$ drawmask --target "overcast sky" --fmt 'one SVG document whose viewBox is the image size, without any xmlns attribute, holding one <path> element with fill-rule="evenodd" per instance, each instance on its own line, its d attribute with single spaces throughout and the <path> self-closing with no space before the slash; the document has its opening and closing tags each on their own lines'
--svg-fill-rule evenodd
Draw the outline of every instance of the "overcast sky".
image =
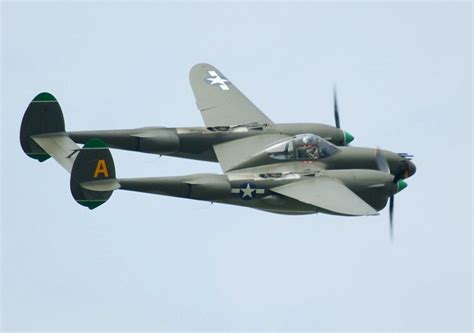
<svg viewBox="0 0 474 333">
<path fill-rule="evenodd" d="M 248 3 L 221 4 L 211 3 L 46 3 L 2 3 L 2 11 L 2 283 L 2 326 L 8 330 L 174 330 L 178 329 L 439 330 L 470 330 L 472 315 L 472 50 L 472 9 L 469 3 L 448 4 Z M 397 195 L 395 205 L 395 243 L 390 243 L 387 208 L 377 217 L 350 218 L 322 215 L 282 216 L 249 209 L 174 198 L 118 191 L 107 203 L 92 212 L 75 203 L 69 191 L 69 176 L 53 159 L 41 164 L 25 156 L 18 141 L 21 118 L 30 100 L 40 91 L 49 91 L 59 99 L 68 130 L 129 128 L 156 125 L 173 127 L 203 125 L 188 80 L 188 70 L 199 61 L 214 64 L 275 122 L 319 122 L 333 124 L 331 89 L 334 82 L 338 87 L 342 127 L 356 137 L 352 145 L 374 147 L 413 154 L 418 170 L 406 190 Z M 217 164 L 113 150 L 118 177 L 181 175 L 202 172 L 221 172 Z"/>
</svg>

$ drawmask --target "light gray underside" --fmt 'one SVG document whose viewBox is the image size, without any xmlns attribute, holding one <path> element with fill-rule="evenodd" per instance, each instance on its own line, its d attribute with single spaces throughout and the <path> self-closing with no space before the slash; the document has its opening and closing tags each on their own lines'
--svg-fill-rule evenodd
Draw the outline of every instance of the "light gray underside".
<svg viewBox="0 0 474 333">
<path fill-rule="evenodd" d="M 72 167 L 77 154 L 72 154 L 80 148 L 67 134 L 63 133 L 56 133 L 54 134 L 47 134 L 35 135 L 31 137 L 35 142 L 39 145 L 51 156 L 64 168 L 71 174 Z"/>
<path fill-rule="evenodd" d="M 195 96 L 197 106 L 200 111 L 206 126 L 210 127 L 230 125 L 240 125 L 253 123 L 266 124 L 273 124 L 273 122 L 248 99 L 245 95 L 240 92 L 236 86 L 229 81 L 219 84 L 217 83 L 211 84 L 213 76 L 209 72 L 215 72 L 222 80 L 227 80 L 223 74 L 214 67 L 208 64 L 197 64 L 191 68 L 189 76 L 192 89 Z"/>
<path fill-rule="evenodd" d="M 271 144 L 283 139 L 288 138 L 288 136 L 279 134 L 262 134 L 262 135 L 244 138 L 220 144 L 214 145 L 214 150 L 221 167 L 224 172 L 239 164 L 239 163 L 248 159 L 255 154 L 261 151 Z"/>
<path fill-rule="evenodd" d="M 378 212 L 369 205 L 343 184 L 338 180 L 327 177 L 317 177 L 292 183 L 271 189 L 272 191 L 300 201 L 335 213 L 354 216 L 373 215 L 378 215 Z"/>
</svg>

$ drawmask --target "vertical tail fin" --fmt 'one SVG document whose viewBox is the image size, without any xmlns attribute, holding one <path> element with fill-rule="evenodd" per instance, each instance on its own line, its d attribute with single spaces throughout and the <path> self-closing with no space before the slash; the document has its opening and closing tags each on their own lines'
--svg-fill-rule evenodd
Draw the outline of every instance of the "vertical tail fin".
<svg viewBox="0 0 474 333">
<path fill-rule="evenodd" d="M 63 114 L 60 105 L 54 96 L 44 91 L 36 96 L 29 105 L 22 119 L 20 134 L 20 140 L 23 151 L 30 157 L 38 160 L 41 162 L 47 160 L 50 156 L 32 137 L 36 135 L 52 133 L 61 133 L 65 131 L 65 124 Z"/>
<path fill-rule="evenodd" d="M 98 139 L 90 139 L 79 152 L 74 162 L 71 173 L 70 186 L 71 192 L 74 198 L 78 203 L 91 209 L 95 208 L 106 202 L 110 197 L 115 189 L 120 188 L 120 184 L 116 178 L 114 162 L 110 151 L 102 140 Z"/>
</svg>

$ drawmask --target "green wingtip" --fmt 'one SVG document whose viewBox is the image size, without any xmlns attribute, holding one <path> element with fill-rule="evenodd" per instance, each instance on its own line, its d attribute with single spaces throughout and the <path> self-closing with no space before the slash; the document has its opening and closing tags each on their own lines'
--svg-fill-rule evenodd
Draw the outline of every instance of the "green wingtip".
<svg viewBox="0 0 474 333">
<path fill-rule="evenodd" d="M 86 142 L 83 148 L 106 148 L 108 147 L 104 141 L 98 138 L 92 138 Z"/>
<path fill-rule="evenodd" d="M 344 142 L 346 145 L 350 143 L 354 140 L 354 137 L 348 132 L 344 131 Z"/>
<path fill-rule="evenodd" d="M 397 193 L 401 191 L 407 187 L 408 185 L 405 181 L 401 180 L 400 179 L 397 183 Z"/>
<path fill-rule="evenodd" d="M 106 202 L 106 200 L 76 200 L 79 204 L 88 208 L 91 210 L 96 208 Z"/>
<path fill-rule="evenodd" d="M 57 102 L 56 98 L 51 94 L 47 92 L 43 92 L 39 94 L 33 99 L 33 102 Z"/>
</svg>

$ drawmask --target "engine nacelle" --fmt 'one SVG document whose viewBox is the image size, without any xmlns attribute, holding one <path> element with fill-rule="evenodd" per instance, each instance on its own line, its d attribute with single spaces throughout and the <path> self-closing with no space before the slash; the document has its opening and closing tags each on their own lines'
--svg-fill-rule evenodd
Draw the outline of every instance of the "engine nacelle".
<svg viewBox="0 0 474 333">
<path fill-rule="evenodd" d="M 180 143 L 179 137 L 177 134 L 176 129 L 170 128 L 161 128 L 155 129 L 134 135 L 132 136 L 138 139 L 138 144 L 137 150 L 141 152 L 151 153 L 158 154 L 169 154 L 178 152 Z"/>
<path fill-rule="evenodd" d="M 222 175 L 209 174 L 205 174 L 194 179 L 184 182 L 191 185 L 190 198 L 199 200 L 212 201 L 222 200 L 228 198 L 231 192 L 231 185 L 226 176 Z"/>
</svg>

